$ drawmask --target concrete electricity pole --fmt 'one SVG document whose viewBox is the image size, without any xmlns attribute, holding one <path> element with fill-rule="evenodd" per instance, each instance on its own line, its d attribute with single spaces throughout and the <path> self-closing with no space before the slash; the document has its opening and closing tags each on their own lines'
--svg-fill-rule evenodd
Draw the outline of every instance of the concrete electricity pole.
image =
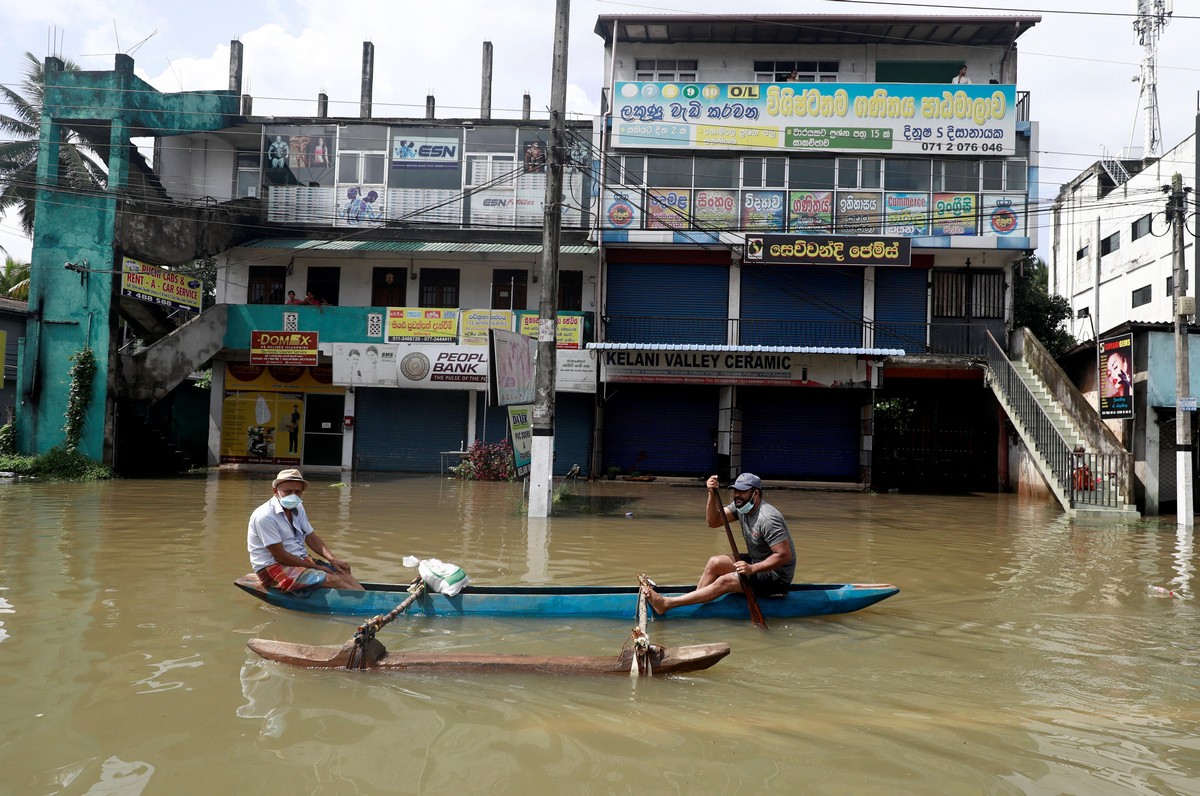
<svg viewBox="0 0 1200 796">
<path fill-rule="evenodd" d="M 554 428 L 558 270 L 561 229 L 566 85 L 570 0 L 557 0 L 552 69 L 549 140 L 546 158 L 546 185 L 541 270 L 535 394 L 532 417 L 532 435 L 528 517 L 533 518 L 548 518 L 552 497 L 553 485 Z"/>
<path fill-rule="evenodd" d="M 1195 410 L 1191 398 L 1189 371 L 1189 316 L 1195 312 L 1195 297 L 1188 301 L 1184 271 L 1184 237 L 1186 197 L 1181 174 L 1175 173 L 1172 178 L 1166 212 L 1167 220 L 1172 224 L 1173 240 L 1173 274 L 1175 293 L 1176 418 L 1177 526 L 1191 529 L 1194 523 L 1192 418 Z"/>
</svg>

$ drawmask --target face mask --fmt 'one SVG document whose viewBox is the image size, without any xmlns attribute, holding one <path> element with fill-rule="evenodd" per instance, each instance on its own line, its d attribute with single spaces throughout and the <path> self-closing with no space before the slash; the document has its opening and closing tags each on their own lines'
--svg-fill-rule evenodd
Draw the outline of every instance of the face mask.
<svg viewBox="0 0 1200 796">
<path fill-rule="evenodd" d="M 754 501 L 752 498 L 744 502 L 741 507 L 735 506 L 735 510 L 739 515 L 744 517 L 753 511 L 755 507 Z"/>
<path fill-rule="evenodd" d="M 299 495 L 294 494 L 290 494 L 279 499 L 280 504 L 286 509 L 290 510 L 294 510 L 301 505 L 301 499 Z"/>
</svg>

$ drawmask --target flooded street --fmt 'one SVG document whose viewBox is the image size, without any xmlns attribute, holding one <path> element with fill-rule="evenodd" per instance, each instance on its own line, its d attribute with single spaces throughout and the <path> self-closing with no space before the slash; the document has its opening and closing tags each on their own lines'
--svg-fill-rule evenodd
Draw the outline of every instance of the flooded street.
<svg viewBox="0 0 1200 796">
<path fill-rule="evenodd" d="M 776 620 L 766 633 L 741 620 L 653 621 L 650 636 L 659 645 L 729 642 L 733 653 L 707 672 L 653 680 L 525 675 L 356 673 L 291 669 L 256 658 L 244 645 L 254 636 L 314 644 L 341 644 L 353 635 L 353 620 L 287 613 L 242 594 L 231 582 L 249 570 L 245 544 L 247 515 L 270 495 L 269 474 L 216 473 L 195 478 L 79 484 L 0 484 L 0 718 L 1 792 L 17 794 L 319 793 L 1056 794 L 1196 793 L 1200 769 L 1200 680 L 1194 548 L 1169 519 L 1126 526 L 1068 522 L 1051 504 L 1026 504 L 1014 495 L 919 496 L 824 493 L 767 489 L 765 498 L 784 512 L 797 542 L 797 581 L 896 583 L 901 593 L 863 611 L 838 617 Z M 456 482 L 430 477 L 379 477 L 341 485 L 313 473 L 304 503 L 319 533 L 362 580 L 396 582 L 413 576 L 400 562 L 407 553 L 459 563 L 477 584 L 633 584 L 640 571 L 663 583 L 694 582 L 708 556 L 728 550 L 724 531 L 705 528 L 702 484 L 580 483 L 560 516 L 534 524 L 525 518 L 519 485 Z M 401 618 L 380 633 L 389 650 L 615 655 L 632 622 Z M 1180 597 L 1156 596 L 1149 584 L 1175 589 Z"/>
</svg>

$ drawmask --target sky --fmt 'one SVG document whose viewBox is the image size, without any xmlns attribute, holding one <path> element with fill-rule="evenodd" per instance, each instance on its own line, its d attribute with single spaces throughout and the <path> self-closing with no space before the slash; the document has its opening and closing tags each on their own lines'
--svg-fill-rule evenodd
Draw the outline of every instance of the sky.
<svg viewBox="0 0 1200 796">
<path fill-rule="evenodd" d="M 244 92 L 254 96 L 254 115 L 315 115 L 318 92 L 329 95 L 331 115 L 357 115 L 363 41 L 375 43 L 374 116 L 423 117 L 426 95 L 435 95 L 438 117 L 478 115 L 483 41 L 493 44 L 493 118 L 519 118 L 523 93 L 530 93 L 534 115 L 544 117 L 549 103 L 555 0 L 439 0 L 429 3 L 350 4 L 308 0 L 0 0 L 0 83 L 16 87 L 23 75 L 25 50 L 40 58 L 53 51 L 89 70 L 109 70 L 118 51 L 132 55 L 137 75 L 162 92 L 227 89 L 230 40 L 244 43 Z M 1137 78 L 1144 52 L 1132 28 L 1139 0 L 1031 0 L 1019 3 L 868 2 L 861 0 L 653 0 L 649 3 L 572 0 L 569 45 L 567 109 L 574 114 L 596 115 L 603 81 L 603 42 L 593 31 L 599 15 L 683 13 L 925 15 L 969 14 L 1042 16 L 1042 21 L 1018 39 L 1018 90 L 1031 92 L 1031 117 L 1040 123 L 1041 170 L 1038 201 L 1047 208 L 1062 185 L 1106 153 L 1115 154 L 1143 142 Z M 1160 37 L 1158 84 L 1163 151 L 1183 140 L 1195 130 L 1200 76 L 1191 48 L 1200 38 L 1200 2 L 1184 0 Z M 18 260 L 29 260 L 31 245 L 11 215 L 0 219 L 0 245 Z M 1041 256 L 1048 257 L 1049 233 L 1045 212 L 1037 214 Z"/>
</svg>

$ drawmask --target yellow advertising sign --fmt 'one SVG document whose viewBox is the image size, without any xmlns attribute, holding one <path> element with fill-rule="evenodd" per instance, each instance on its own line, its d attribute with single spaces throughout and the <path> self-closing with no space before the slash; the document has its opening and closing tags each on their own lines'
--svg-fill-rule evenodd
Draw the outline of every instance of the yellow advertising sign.
<svg viewBox="0 0 1200 796">
<path fill-rule="evenodd" d="M 465 345 L 488 345 L 488 330 L 493 328 L 504 331 L 512 331 L 513 325 L 514 312 L 510 310 L 482 309 L 463 310 L 461 314 L 461 343 Z"/>
<path fill-rule="evenodd" d="M 581 349 L 583 341 L 583 313 L 575 314 L 560 313 L 557 317 L 556 334 L 556 349 Z M 520 314 L 518 332 L 537 339 L 539 316 L 534 314 Z"/>
<path fill-rule="evenodd" d="M 387 342 L 441 342 L 458 343 L 459 310 L 446 308 L 405 308 L 389 307 L 388 312 L 386 338 Z"/>
<path fill-rule="evenodd" d="M 121 295 L 137 299 L 146 302 L 196 312 L 200 312 L 202 281 L 193 276 L 169 271 L 125 256 L 122 261 Z"/>
</svg>

